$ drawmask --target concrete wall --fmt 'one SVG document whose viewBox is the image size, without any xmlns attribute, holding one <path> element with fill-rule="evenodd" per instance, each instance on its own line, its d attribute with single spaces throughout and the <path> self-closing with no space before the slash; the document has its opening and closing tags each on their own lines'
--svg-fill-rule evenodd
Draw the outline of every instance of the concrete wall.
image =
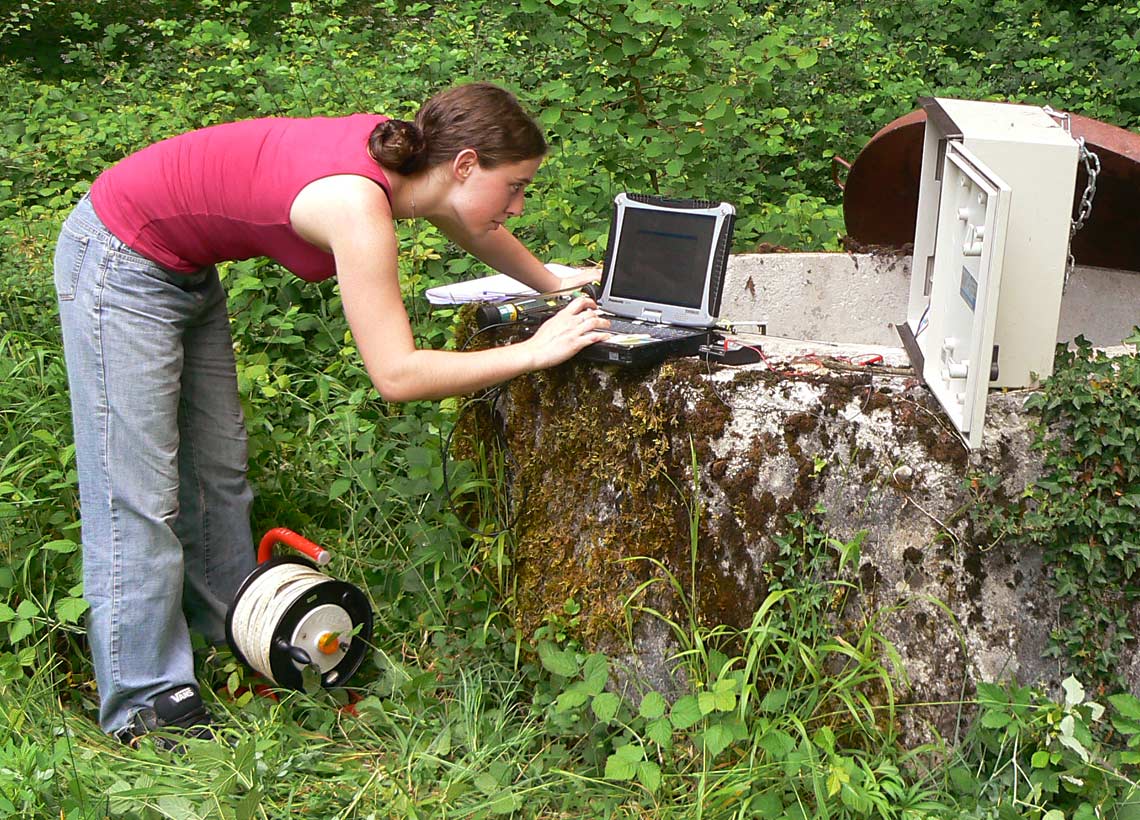
<svg viewBox="0 0 1140 820">
<path fill-rule="evenodd" d="M 721 309 L 722 318 L 730 322 L 766 322 L 770 334 L 791 338 L 896 346 L 901 345 L 892 325 L 906 322 L 910 277 L 910 257 L 872 254 L 820 253 L 794 253 L 786 254 L 747 254 L 731 257 Z M 1069 341 L 1081 333 L 1096 346 L 1118 345 L 1140 321 L 1140 273 L 1077 266 L 1062 299 L 1058 341 Z"/>
</svg>

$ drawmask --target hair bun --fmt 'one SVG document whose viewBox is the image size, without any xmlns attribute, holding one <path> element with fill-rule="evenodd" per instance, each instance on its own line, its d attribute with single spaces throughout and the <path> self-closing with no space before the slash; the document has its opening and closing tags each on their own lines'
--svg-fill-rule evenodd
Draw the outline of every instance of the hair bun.
<svg viewBox="0 0 1140 820">
<path fill-rule="evenodd" d="M 373 157 L 383 166 L 405 175 L 414 173 L 424 167 L 427 157 L 427 141 L 421 129 L 414 123 L 396 119 L 389 119 L 375 127 L 369 138 L 369 150 Z"/>
</svg>

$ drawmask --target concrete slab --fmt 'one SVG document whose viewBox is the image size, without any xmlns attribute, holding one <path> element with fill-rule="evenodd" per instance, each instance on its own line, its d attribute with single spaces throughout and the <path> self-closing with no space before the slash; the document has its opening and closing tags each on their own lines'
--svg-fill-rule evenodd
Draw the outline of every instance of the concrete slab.
<svg viewBox="0 0 1140 820">
<path fill-rule="evenodd" d="M 754 322 L 766 323 L 769 334 L 792 338 L 893 346 L 901 345 L 893 326 L 906 320 L 911 257 L 880 254 L 811 253 L 743 254 L 731 257 L 722 300 L 721 319 L 745 327 Z M 1140 273 L 1079 266 L 1074 271 L 1062 301 L 1058 341 L 1069 341 L 1081 334 L 1096 346 L 1117 346 L 1140 321 Z"/>
</svg>

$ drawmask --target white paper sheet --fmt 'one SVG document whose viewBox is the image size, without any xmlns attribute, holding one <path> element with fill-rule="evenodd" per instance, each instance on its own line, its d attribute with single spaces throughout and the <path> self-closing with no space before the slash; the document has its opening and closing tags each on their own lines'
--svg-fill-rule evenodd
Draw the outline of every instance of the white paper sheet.
<svg viewBox="0 0 1140 820">
<path fill-rule="evenodd" d="M 495 274 L 484 277 L 431 288 L 425 292 L 431 305 L 451 305 L 485 301 L 497 301 L 535 294 L 534 290 L 506 274 Z M 544 266 L 557 276 L 562 278 L 578 274 L 578 269 L 554 263 L 548 263 Z"/>
</svg>

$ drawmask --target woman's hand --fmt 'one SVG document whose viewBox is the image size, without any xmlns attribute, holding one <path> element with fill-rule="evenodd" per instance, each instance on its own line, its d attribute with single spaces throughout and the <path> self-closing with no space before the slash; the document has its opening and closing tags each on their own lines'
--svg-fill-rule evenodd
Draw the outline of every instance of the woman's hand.
<svg viewBox="0 0 1140 820">
<path fill-rule="evenodd" d="M 533 369 L 543 369 L 564 362 L 589 345 L 605 339 L 609 334 L 603 331 L 609 326 L 609 321 L 599 314 L 596 303 L 589 297 L 583 296 L 576 299 L 556 314 L 545 321 L 531 338 L 519 344 L 530 348 L 533 358 Z"/>
</svg>

